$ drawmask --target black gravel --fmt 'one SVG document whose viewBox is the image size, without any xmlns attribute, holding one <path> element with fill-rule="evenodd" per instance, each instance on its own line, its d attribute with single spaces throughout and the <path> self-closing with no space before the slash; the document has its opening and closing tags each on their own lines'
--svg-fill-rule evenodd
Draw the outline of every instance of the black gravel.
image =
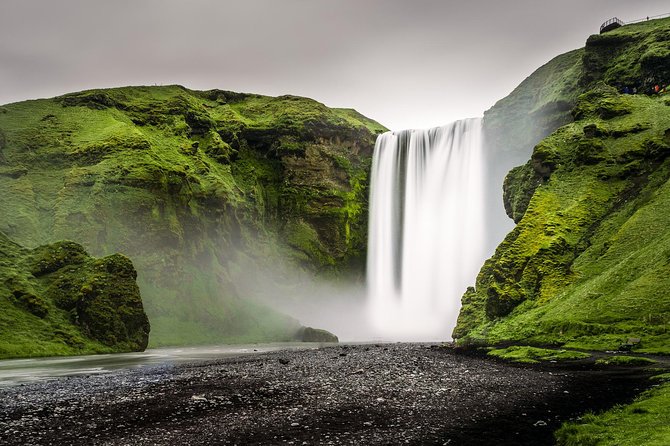
<svg viewBox="0 0 670 446">
<path fill-rule="evenodd" d="M 577 416 L 587 410 L 604 408 L 630 399 L 644 387 L 645 375 L 631 372 L 592 370 L 585 366 L 552 364 L 530 367 L 519 367 L 427 345 L 409 344 L 328 347 L 317 350 L 285 351 L 186 365 L 154 367 L 34 383 L 0 389 L 0 445 L 108 445 L 327 444 L 377 445 L 400 444 L 478 445 L 553 445 L 553 432 L 563 421 Z"/>
</svg>

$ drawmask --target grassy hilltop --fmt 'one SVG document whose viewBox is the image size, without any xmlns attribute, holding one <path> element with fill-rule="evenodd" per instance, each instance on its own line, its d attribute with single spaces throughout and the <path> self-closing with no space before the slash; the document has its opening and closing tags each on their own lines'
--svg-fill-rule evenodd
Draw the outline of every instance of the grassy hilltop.
<svg viewBox="0 0 670 446">
<path fill-rule="evenodd" d="M 385 128 L 350 109 L 330 109 L 313 100 L 293 96 L 271 97 L 222 91 L 192 91 L 179 86 L 133 87 L 87 91 L 49 99 L 28 101 L 0 106 L 0 230 L 26 247 L 67 239 L 82 243 L 94 256 L 120 252 L 133 259 L 146 309 L 152 324 L 151 345 L 291 339 L 298 327 L 297 322 L 241 295 L 235 284 L 240 277 L 263 279 L 264 270 L 273 270 L 276 277 L 295 268 L 308 274 L 361 274 L 367 227 L 367 178 L 375 137 Z"/>
</svg>

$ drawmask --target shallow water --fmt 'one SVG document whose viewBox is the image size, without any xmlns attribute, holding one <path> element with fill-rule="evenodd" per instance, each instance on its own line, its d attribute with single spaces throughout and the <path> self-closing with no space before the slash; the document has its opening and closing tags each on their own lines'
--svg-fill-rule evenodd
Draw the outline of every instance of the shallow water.
<svg viewBox="0 0 670 446">
<path fill-rule="evenodd" d="M 214 360 L 222 358 L 256 354 L 281 350 L 298 350 L 315 349 L 322 345 L 317 343 L 275 343 L 267 344 L 230 345 L 212 346 L 178 347 L 149 349 L 143 352 L 108 354 L 60 357 L 50 357 L 0 360 L 0 386 L 7 386 L 71 376 L 100 374 L 123 369 L 130 369 L 161 365 L 170 365 Z"/>
</svg>

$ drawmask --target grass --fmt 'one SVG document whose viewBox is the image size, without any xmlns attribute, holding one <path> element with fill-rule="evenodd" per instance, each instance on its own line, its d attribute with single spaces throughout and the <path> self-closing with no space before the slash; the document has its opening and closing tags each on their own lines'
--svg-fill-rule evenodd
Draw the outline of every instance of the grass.
<svg viewBox="0 0 670 446">
<path fill-rule="evenodd" d="M 496 151 L 525 157 L 535 144 L 558 127 L 570 121 L 570 111 L 580 93 L 579 80 L 582 65 L 583 49 L 578 49 L 556 57 L 535 71 L 517 87 L 511 94 L 497 102 L 493 107 L 484 113 L 484 129 L 490 137 L 488 141 Z"/>
<path fill-rule="evenodd" d="M 513 346 L 506 348 L 489 350 L 487 354 L 490 356 L 518 363 L 538 363 L 544 361 L 561 361 L 585 359 L 592 356 L 587 353 L 576 351 L 560 349 L 560 350 L 540 348 L 527 346 Z"/>
<path fill-rule="evenodd" d="M 665 18 L 625 26 L 604 34 L 593 34 L 587 41 L 584 63 L 587 79 L 601 78 L 606 82 L 613 85 L 623 85 L 636 86 L 641 90 L 668 79 L 668 68 L 664 61 L 667 56 L 667 30 L 670 26 L 669 18 Z"/>
<path fill-rule="evenodd" d="M 589 414 L 582 416 L 579 421 L 565 423 L 555 434 L 558 446 L 663 446 L 667 445 L 670 432 L 670 384 L 663 384 L 648 391 L 639 396 L 632 404 L 624 406 L 618 406 L 608 411 L 598 414 Z"/>
<path fill-rule="evenodd" d="M 670 381 L 670 373 L 662 373 L 649 378 L 655 381 L 662 381 L 660 382 Z"/>
<path fill-rule="evenodd" d="M 612 356 L 596 360 L 596 364 L 600 365 L 615 366 L 634 366 L 654 364 L 656 361 L 649 358 L 644 357 L 632 356 L 621 355 L 617 356 Z"/>
<path fill-rule="evenodd" d="M 670 18 L 628 25 L 606 34 L 590 36 L 585 47 L 556 57 L 535 72 L 485 114 L 484 125 L 493 153 L 504 152 L 504 160 L 533 151 L 530 162 L 513 170 L 504 184 L 507 213 L 519 223 L 481 270 L 476 286 L 463 295 L 463 306 L 454 335 L 464 344 L 482 345 L 510 342 L 563 346 L 567 348 L 612 350 L 631 337 L 644 339 L 635 351 L 669 355 L 670 302 L 667 271 L 670 248 L 667 212 L 670 170 L 667 159 L 670 142 L 665 132 L 670 126 L 670 111 L 668 98 L 616 94 L 625 86 L 636 87 L 641 91 L 670 79 L 667 40 Z"/>
</svg>

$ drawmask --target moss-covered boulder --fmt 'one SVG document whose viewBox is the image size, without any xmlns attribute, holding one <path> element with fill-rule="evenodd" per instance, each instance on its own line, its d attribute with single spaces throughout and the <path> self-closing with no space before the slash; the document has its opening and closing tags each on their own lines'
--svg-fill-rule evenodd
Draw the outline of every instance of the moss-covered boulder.
<svg viewBox="0 0 670 446">
<path fill-rule="evenodd" d="M 307 342 L 330 343 L 338 343 L 339 341 L 338 337 L 332 333 L 326 330 L 321 329 L 317 329 L 310 327 L 301 327 L 296 334 L 296 339 L 301 342 Z"/>
<path fill-rule="evenodd" d="M 21 102 L 4 106 L 0 119 L 0 194 L 0 229 L 27 247 L 66 239 L 75 240 L 96 256 L 122 252 L 133 260 L 139 274 L 138 282 L 152 326 L 152 345 L 291 340 L 298 322 L 259 303 L 254 285 L 290 295 L 294 286 L 314 275 L 336 278 L 346 275 L 362 278 L 366 247 L 368 175 L 376 135 L 386 129 L 350 109 L 331 109 L 311 99 L 292 96 L 272 97 L 216 90 L 194 91 L 178 86 L 132 87 L 74 93 L 52 99 Z"/>
<path fill-rule="evenodd" d="M 670 295 L 670 277 L 667 273 L 670 261 L 670 140 L 667 136 L 670 125 L 670 111 L 665 95 L 621 94 L 614 79 L 645 83 L 641 77 L 649 74 L 642 65 L 640 45 L 667 44 L 659 41 L 670 32 L 670 19 L 622 27 L 604 36 L 589 38 L 584 58 L 584 68 L 574 80 L 583 93 L 575 98 L 570 115 L 573 122 L 559 128 L 535 146 L 530 161 L 510 172 L 505 183 L 505 202 L 509 215 L 518 223 L 479 272 L 475 287 L 466 291 L 454 336 L 467 343 L 486 344 L 505 342 L 563 345 L 568 347 L 615 349 L 629 337 L 645 339 L 641 351 L 669 353 Z"/>
<path fill-rule="evenodd" d="M 0 232 L 0 358 L 112 352 L 141 351 L 147 347 L 150 328 L 136 281 L 137 274 L 130 260 L 119 254 L 97 259 L 89 256 L 81 245 L 67 241 L 41 246 L 31 250 L 16 244 Z"/>
</svg>

